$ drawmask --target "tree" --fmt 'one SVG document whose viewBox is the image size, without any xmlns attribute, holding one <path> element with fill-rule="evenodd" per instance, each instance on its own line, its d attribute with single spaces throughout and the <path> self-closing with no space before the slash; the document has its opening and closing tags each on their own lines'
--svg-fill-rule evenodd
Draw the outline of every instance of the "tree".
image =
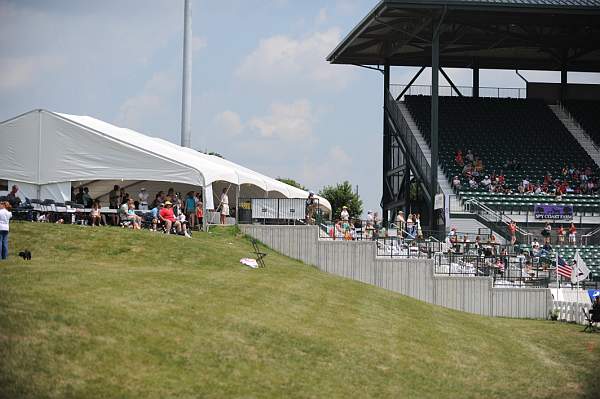
<svg viewBox="0 0 600 399">
<path fill-rule="evenodd" d="M 347 206 L 351 218 L 360 218 L 363 211 L 363 205 L 359 195 L 353 192 L 351 183 L 345 180 L 343 183 L 339 183 L 334 186 L 325 186 L 319 193 L 320 196 L 326 198 L 330 203 L 332 207 L 332 219 L 335 220 L 340 218 L 340 214 L 343 206 Z"/>
<path fill-rule="evenodd" d="M 303 185 L 291 178 L 284 178 L 278 177 L 276 180 L 300 189 L 303 190 L 307 190 L 307 188 L 303 186 Z"/>
</svg>

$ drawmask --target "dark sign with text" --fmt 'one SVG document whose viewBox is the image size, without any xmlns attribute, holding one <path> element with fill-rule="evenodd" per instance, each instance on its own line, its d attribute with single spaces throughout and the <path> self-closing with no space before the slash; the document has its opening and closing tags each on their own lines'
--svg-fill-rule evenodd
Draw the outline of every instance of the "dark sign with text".
<svg viewBox="0 0 600 399">
<path fill-rule="evenodd" d="M 573 216 L 573 205 L 535 205 L 534 210 L 535 218 L 538 219 L 563 220 L 572 220 Z"/>
</svg>

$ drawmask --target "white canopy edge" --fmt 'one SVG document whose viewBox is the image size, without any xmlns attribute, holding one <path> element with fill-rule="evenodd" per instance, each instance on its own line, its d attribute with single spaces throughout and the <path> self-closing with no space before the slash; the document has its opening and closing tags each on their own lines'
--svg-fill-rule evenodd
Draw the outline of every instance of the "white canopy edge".
<svg viewBox="0 0 600 399">
<path fill-rule="evenodd" d="M 172 177 L 173 181 L 196 184 L 205 187 L 217 181 L 224 181 L 236 185 L 251 184 L 267 192 L 278 192 L 288 198 L 307 198 L 308 192 L 289 185 L 220 157 L 204 154 L 189 148 L 182 147 L 162 139 L 148 136 L 131 129 L 119 127 L 92 117 L 57 113 L 45 110 L 34 110 L 3 122 L 0 126 L 4 135 L 11 124 L 20 118 L 34 116 L 39 111 L 39 147 L 37 163 L 38 169 L 42 168 L 40 159 L 46 150 L 53 150 L 44 146 L 53 144 L 41 141 L 51 134 L 65 135 L 63 130 L 68 130 L 68 137 L 59 137 L 68 142 L 77 142 L 77 136 L 84 132 L 62 127 L 54 127 L 52 119 L 42 123 L 42 115 L 68 123 L 88 133 L 96 134 L 110 142 L 123 144 L 128 150 L 137 150 L 141 157 L 155 157 L 161 161 L 180 166 L 194 172 L 185 174 L 185 179 L 182 173 Z M 59 176 L 53 179 L 51 171 L 37 171 L 37 179 L 33 170 L 22 172 L 30 178 L 20 180 L 40 185 L 60 182 Z M 14 137 L 11 148 L 4 149 L 12 160 L 18 159 L 18 154 L 25 147 L 19 142 L 19 137 Z M 21 129 L 27 129 L 30 136 L 25 139 L 33 141 L 37 134 L 31 130 L 37 130 L 37 123 L 30 121 Z M 322 208 L 331 212 L 331 204 L 325 199 L 316 195 Z M 156 180 L 167 180 L 169 176 L 160 175 L 160 170 L 157 170 Z M 32 165 L 36 156 L 30 150 L 27 157 Z M 28 169 L 22 162 L 16 161 L 15 165 L 22 169 Z M 110 157 L 108 157 L 106 167 L 110 168 Z M 50 162 L 50 169 L 58 164 Z M 131 179 L 140 179 L 139 173 Z M 93 158 L 92 161 L 101 162 L 101 159 Z M 70 180 L 84 180 L 86 176 L 79 178 Z M 53 128 L 55 132 L 44 130 Z M 0 155 L 4 156 L 1 147 Z M 192 177 L 198 175 L 199 179 Z M 153 178 L 148 176 L 148 181 Z"/>
</svg>

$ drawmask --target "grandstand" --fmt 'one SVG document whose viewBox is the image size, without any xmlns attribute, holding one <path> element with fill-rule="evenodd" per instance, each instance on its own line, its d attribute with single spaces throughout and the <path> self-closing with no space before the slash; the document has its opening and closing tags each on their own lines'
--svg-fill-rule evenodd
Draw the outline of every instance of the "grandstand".
<svg viewBox="0 0 600 399">
<path fill-rule="evenodd" d="M 421 211 L 421 220 L 439 239 L 455 224 L 464 232 L 491 232 L 508 240 L 507 224 L 517 222 L 517 240 L 527 251 L 547 220 L 553 223 L 549 261 L 557 254 L 571 260 L 577 249 L 592 271 L 592 279 L 600 281 L 600 114 L 600 85 L 569 84 L 568 72 L 600 72 L 600 1 L 532 0 L 422 0 L 381 0 L 327 57 L 331 63 L 357 65 L 382 72 L 384 106 L 382 203 L 384 223 L 393 220 L 400 209 L 406 215 L 416 208 Z M 487 97 L 480 97 L 479 70 L 490 69 L 560 71 L 560 84 L 528 82 L 525 88 L 486 91 Z M 393 93 L 390 77 L 392 67 L 421 66 L 411 80 Z M 446 72 L 446 68 L 469 68 L 472 72 L 472 87 L 457 86 Z M 572 222 L 577 225 L 577 246 L 565 246 L 555 235 L 559 224 L 568 228 Z M 415 90 L 420 95 L 411 95 L 411 87 L 427 67 L 431 72 L 431 87 L 427 90 Z M 438 71 L 450 85 L 441 97 Z M 477 162 L 465 162 L 469 150 Z M 419 188 L 417 197 L 410 195 L 414 185 Z M 462 159 L 456 160 L 457 151 L 462 152 Z M 518 98 L 501 98 L 502 94 Z"/>
<path fill-rule="evenodd" d="M 598 113 L 600 109 L 600 101 L 572 100 L 567 100 L 563 104 L 569 112 L 577 121 L 589 135 L 600 148 L 600 117 Z"/>
</svg>

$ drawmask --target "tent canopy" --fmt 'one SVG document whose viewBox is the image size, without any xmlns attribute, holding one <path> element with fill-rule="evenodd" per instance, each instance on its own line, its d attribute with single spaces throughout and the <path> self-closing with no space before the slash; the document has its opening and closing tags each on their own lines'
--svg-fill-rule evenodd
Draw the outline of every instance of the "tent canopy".
<svg viewBox="0 0 600 399">
<path fill-rule="evenodd" d="M 218 181 L 226 182 L 240 187 L 244 185 L 256 186 L 262 193 L 277 192 L 288 198 L 306 198 L 308 193 L 264 175 L 218 157 L 204 154 L 189 148 L 182 147 L 161 139 L 150 137 L 130 129 L 122 128 L 88 116 L 80 116 L 57 113 L 44 110 L 35 110 L 0 123 L 0 135 L 2 142 L 0 149 L 0 178 L 41 186 L 64 182 L 107 180 L 148 181 L 170 181 L 194 186 L 207 187 Z M 331 212 L 331 206 L 325 198 L 319 198 L 322 207 Z"/>
</svg>

